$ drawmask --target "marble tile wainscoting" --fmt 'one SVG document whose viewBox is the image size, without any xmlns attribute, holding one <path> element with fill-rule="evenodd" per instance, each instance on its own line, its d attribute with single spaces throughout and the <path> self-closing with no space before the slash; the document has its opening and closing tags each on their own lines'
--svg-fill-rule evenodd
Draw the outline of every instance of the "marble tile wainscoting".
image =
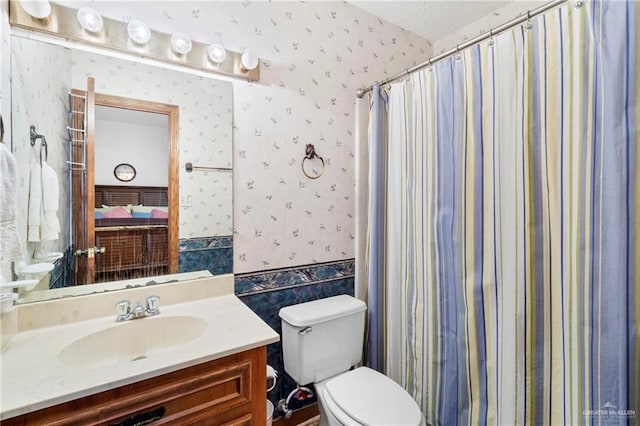
<svg viewBox="0 0 640 426">
<path fill-rule="evenodd" d="M 61 288 L 66 286 L 70 286 L 73 281 L 74 267 L 74 259 L 72 247 L 70 245 L 64 252 L 62 257 L 54 262 L 54 268 L 51 272 L 49 283 L 49 288 L 52 289 Z"/>
<path fill-rule="evenodd" d="M 205 269 L 216 275 L 233 272 L 233 240 L 232 236 L 215 236 L 211 237 L 201 237 L 184 239 L 180 239 L 179 244 L 179 272 L 191 272 Z"/>
<path fill-rule="evenodd" d="M 340 261 L 240 274 L 235 276 L 235 294 L 264 321 L 277 332 L 281 335 L 281 325 L 278 313 L 282 307 L 342 294 L 354 295 L 355 259 Z M 276 406 L 279 400 L 287 397 L 296 386 L 295 382 L 284 372 L 281 341 L 267 346 L 267 362 L 278 371 L 278 381 L 276 387 L 268 393 L 269 400 Z M 302 402 L 295 401 L 290 403 L 290 408 L 295 410 L 316 402 L 315 396 Z M 280 417 L 282 413 L 275 413 L 274 418 Z"/>
</svg>

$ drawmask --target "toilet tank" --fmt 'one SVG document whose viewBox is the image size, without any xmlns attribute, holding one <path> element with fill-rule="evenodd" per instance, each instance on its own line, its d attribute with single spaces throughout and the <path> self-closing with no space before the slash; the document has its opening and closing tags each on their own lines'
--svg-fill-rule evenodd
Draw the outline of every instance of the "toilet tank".
<svg viewBox="0 0 640 426">
<path fill-rule="evenodd" d="M 285 371 L 300 385 L 318 382 L 348 370 L 361 361 L 363 349 L 364 321 L 366 307 L 365 303 L 348 295 L 342 295 L 285 307 L 278 312 L 282 323 L 282 342 Z"/>
</svg>

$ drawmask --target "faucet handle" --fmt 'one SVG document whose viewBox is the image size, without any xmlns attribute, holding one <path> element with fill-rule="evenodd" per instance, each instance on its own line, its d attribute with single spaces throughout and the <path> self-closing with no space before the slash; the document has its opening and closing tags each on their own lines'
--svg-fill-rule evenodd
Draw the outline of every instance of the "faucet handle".
<svg viewBox="0 0 640 426">
<path fill-rule="evenodd" d="M 146 302 L 147 312 L 150 314 L 157 314 L 160 312 L 159 309 L 160 300 L 159 296 L 153 295 L 147 297 Z"/>
<path fill-rule="evenodd" d="M 120 300 L 116 305 L 116 321 L 119 321 L 126 320 L 129 315 L 131 311 L 131 305 L 130 301 L 126 300 Z"/>
</svg>

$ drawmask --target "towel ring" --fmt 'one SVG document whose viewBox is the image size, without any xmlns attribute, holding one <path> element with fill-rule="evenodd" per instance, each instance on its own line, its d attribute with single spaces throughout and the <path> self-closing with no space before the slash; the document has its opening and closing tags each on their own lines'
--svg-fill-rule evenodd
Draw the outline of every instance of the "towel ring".
<svg viewBox="0 0 640 426">
<path fill-rule="evenodd" d="M 48 161 L 48 147 L 45 136 L 37 133 L 34 125 L 30 125 L 30 143 L 32 147 L 35 146 L 36 141 L 39 139 L 41 140 L 40 151 L 40 163 L 42 166 L 43 158 L 42 160 L 43 149 L 44 151 L 44 162 Z"/>
<path fill-rule="evenodd" d="M 304 175 L 310 179 L 318 179 L 324 173 L 325 167 L 325 163 L 323 158 L 317 155 L 315 148 L 313 144 L 307 144 L 305 151 L 305 156 L 302 162 L 301 167 Z M 305 161 L 310 160 L 317 159 L 316 158 L 320 160 L 322 164 L 322 169 L 317 175 L 313 176 L 307 173 L 305 169 Z"/>
</svg>

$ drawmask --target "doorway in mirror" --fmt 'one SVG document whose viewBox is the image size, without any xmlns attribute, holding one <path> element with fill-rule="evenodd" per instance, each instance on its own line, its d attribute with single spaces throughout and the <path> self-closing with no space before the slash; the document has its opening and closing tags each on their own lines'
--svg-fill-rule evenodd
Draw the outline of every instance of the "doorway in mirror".
<svg viewBox="0 0 640 426">
<path fill-rule="evenodd" d="M 72 159 L 70 165 L 71 181 L 72 247 L 74 258 L 74 280 L 76 285 L 161 275 L 178 272 L 178 172 L 177 168 L 178 106 L 94 93 L 95 81 L 89 77 L 86 90 L 73 89 L 70 98 L 72 112 L 69 133 Z M 129 166 L 124 179 L 122 164 Z"/>
</svg>

